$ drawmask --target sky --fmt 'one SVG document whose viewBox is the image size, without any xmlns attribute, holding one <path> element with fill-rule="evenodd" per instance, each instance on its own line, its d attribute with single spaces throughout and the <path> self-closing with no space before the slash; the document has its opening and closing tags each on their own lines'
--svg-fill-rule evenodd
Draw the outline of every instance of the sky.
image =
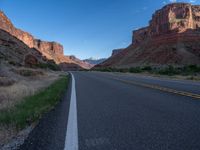
<svg viewBox="0 0 200 150">
<path fill-rule="evenodd" d="M 156 10 L 161 8 L 168 3 L 179 2 L 187 2 L 195 4 L 200 4 L 200 0 L 0 0 L 0 8 L 11 20 L 16 27 L 28 32 L 32 34 L 36 38 L 48 41 L 55 41 L 61 43 L 64 47 L 64 51 L 65 55 L 74 55 L 80 59 L 84 59 L 92 57 L 95 58 L 105 58 L 109 57 L 114 49 L 127 47 L 131 43 L 132 37 L 132 31 L 142 27 L 147 26 L 149 21 Z"/>
</svg>

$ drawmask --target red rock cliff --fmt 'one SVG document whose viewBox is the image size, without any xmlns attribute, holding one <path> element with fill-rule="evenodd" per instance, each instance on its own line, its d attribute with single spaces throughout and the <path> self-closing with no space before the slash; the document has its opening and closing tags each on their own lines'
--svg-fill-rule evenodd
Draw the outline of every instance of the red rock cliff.
<svg viewBox="0 0 200 150">
<path fill-rule="evenodd" d="M 36 39 L 30 34 L 19 29 L 15 28 L 15 27 L 5 14 L 1 11 L 0 12 L 0 29 L 1 29 L 9 33 L 13 36 L 25 43 L 28 47 L 37 49 L 39 51 L 48 59 L 53 60 L 58 64 L 65 64 L 65 66 L 67 66 L 69 64 L 75 64 L 75 66 L 79 66 L 81 68 L 87 68 L 85 69 L 91 68 L 91 65 L 83 62 L 79 60 L 80 61 L 75 61 L 68 56 L 64 56 L 63 51 L 63 47 L 61 44 L 54 42 L 49 42 Z M 68 67 L 64 67 L 66 68 Z"/>
<path fill-rule="evenodd" d="M 200 6 L 194 6 L 190 4 L 186 3 L 174 3 L 172 4 L 166 5 L 166 6 L 159 10 L 154 13 L 148 27 L 137 30 L 133 32 L 133 44 L 138 44 L 142 42 L 147 39 L 156 37 L 161 36 L 166 36 L 167 34 L 170 35 L 179 33 L 180 34 L 185 32 L 189 30 L 196 30 L 200 29 Z"/>
<path fill-rule="evenodd" d="M 140 29 L 133 32 L 133 37 L 132 44 L 117 54 L 111 57 L 97 67 L 114 67 L 125 68 L 143 65 L 179 65 L 200 64 L 200 6 L 193 5 L 186 3 L 174 3 L 165 6 L 161 9 L 156 11 L 153 15 L 151 21 L 149 22 L 149 26 Z"/>
<path fill-rule="evenodd" d="M 57 54 L 63 54 L 63 46 L 55 42 L 48 42 L 35 39 L 34 38 L 32 35 L 19 29 L 15 28 L 15 27 L 12 23 L 2 11 L 0 11 L 0 29 L 7 31 L 9 33 L 17 38 L 22 41 L 31 48 L 35 48 L 41 51 L 41 52 L 45 51 L 46 52 L 49 50 Z"/>
<path fill-rule="evenodd" d="M 38 49 L 46 53 L 54 53 L 58 55 L 63 55 L 63 46 L 61 44 L 54 42 L 50 42 L 42 41 L 38 39 L 35 39 L 34 42 L 34 48 Z"/>
</svg>

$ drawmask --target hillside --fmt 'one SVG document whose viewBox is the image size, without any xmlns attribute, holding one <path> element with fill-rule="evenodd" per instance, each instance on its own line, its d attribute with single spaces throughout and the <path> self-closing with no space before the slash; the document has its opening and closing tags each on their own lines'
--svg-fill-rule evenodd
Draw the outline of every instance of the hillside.
<svg viewBox="0 0 200 150">
<path fill-rule="evenodd" d="M 174 3 L 165 6 L 161 9 L 157 11 L 153 14 L 152 19 L 149 23 L 149 26 L 135 31 L 133 31 L 133 39 L 131 45 L 121 51 L 115 55 L 112 56 L 104 62 L 97 66 L 95 68 L 102 67 L 125 68 L 148 65 L 157 66 L 174 65 L 179 66 L 195 64 L 200 64 L 200 10 L 200 6 L 195 6 L 190 4 L 184 3 Z"/>
<path fill-rule="evenodd" d="M 24 43 L 18 39 L 11 35 L 7 32 L 0 29 L 0 58 L 1 62 L 7 62 L 10 64 L 12 64 L 18 66 L 26 66 L 35 65 L 39 63 L 47 63 L 47 62 L 46 58 L 42 56 L 42 55 L 39 51 L 34 48 L 30 48 Z"/>
</svg>

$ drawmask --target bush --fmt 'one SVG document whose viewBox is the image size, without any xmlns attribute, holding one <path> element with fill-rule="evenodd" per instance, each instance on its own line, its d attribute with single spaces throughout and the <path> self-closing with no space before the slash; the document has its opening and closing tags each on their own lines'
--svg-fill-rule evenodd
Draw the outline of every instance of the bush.
<svg viewBox="0 0 200 150">
<path fill-rule="evenodd" d="M 152 71 L 153 70 L 151 66 L 145 66 L 141 69 L 144 71 Z"/>
<path fill-rule="evenodd" d="M 176 74 L 180 74 L 181 73 L 180 70 L 170 65 L 171 66 L 166 67 L 168 68 L 161 69 L 157 72 L 162 75 L 167 75 L 171 76 Z"/>
<path fill-rule="evenodd" d="M 134 73 L 141 73 L 143 70 L 139 67 L 133 67 L 129 69 L 129 72 Z"/>
<path fill-rule="evenodd" d="M 60 71 L 61 70 L 59 66 L 57 64 L 50 62 L 46 63 L 40 63 L 35 66 L 43 69 L 48 69 L 56 71 Z"/>
<path fill-rule="evenodd" d="M 141 73 L 146 71 L 146 72 L 159 74 L 164 75 L 170 75 L 168 76 L 177 75 L 195 75 L 199 73 L 200 73 L 200 66 L 196 65 L 189 65 L 181 67 L 175 67 L 171 65 L 167 66 L 169 67 L 161 68 L 156 67 L 152 68 L 151 66 L 136 67 L 132 67 L 128 69 L 126 68 L 116 69 L 118 68 L 104 68 L 98 69 L 95 71 L 112 72 L 119 72 L 126 73 L 124 72 L 137 73 Z"/>
<path fill-rule="evenodd" d="M 184 66 L 183 71 L 183 72 L 188 74 L 195 73 L 200 73 L 200 66 L 194 65 L 190 65 L 188 66 Z"/>
<path fill-rule="evenodd" d="M 116 69 L 115 72 L 120 72 L 124 73 L 129 72 L 129 69 L 124 68 L 122 69 L 121 67 L 120 69 Z"/>
<path fill-rule="evenodd" d="M 48 66 L 49 69 L 56 71 L 60 71 L 61 69 L 60 68 L 57 64 L 53 63 L 49 63 Z"/>
</svg>

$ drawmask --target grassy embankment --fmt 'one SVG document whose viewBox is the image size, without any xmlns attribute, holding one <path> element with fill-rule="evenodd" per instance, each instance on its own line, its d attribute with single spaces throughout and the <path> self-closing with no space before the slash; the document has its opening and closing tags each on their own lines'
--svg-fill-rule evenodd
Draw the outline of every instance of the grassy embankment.
<svg viewBox="0 0 200 150">
<path fill-rule="evenodd" d="M 43 90 L 36 93 L 35 95 L 26 97 L 21 101 L 11 108 L 9 110 L 7 109 L 0 110 L 0 124 L 3 125 L 13 125 L 20 129 L 21 129 L 32 123 L 36 121 L 46 112 L 52 109 L 60 100 L 61 99 L 68 84 L 69 76 L 62 76 L 61 78 L 57 80 L 52 84 L 48 87 Z"/>
<path fill-rule="evenodd" d="M 148 66 L 138 67 L 134 67 L 122 69 L 112 68 L 107 68 L 95 69 L 96 71 L 111 72 L 119 72 L 128 73 L 126 72 L 133 73 L 147 73 L 159 75 L 164 75 L 171 76 L 178 75 L 185 76 L 189 76 L 191 77 L 187 79 L 196 79 L 197 76 L 200 76 L 200 66 L 196 65 L 191 65 L 180 67 L 175 67 L 170 65 L 166 67 L 154 67 Z"/>
</svg>

